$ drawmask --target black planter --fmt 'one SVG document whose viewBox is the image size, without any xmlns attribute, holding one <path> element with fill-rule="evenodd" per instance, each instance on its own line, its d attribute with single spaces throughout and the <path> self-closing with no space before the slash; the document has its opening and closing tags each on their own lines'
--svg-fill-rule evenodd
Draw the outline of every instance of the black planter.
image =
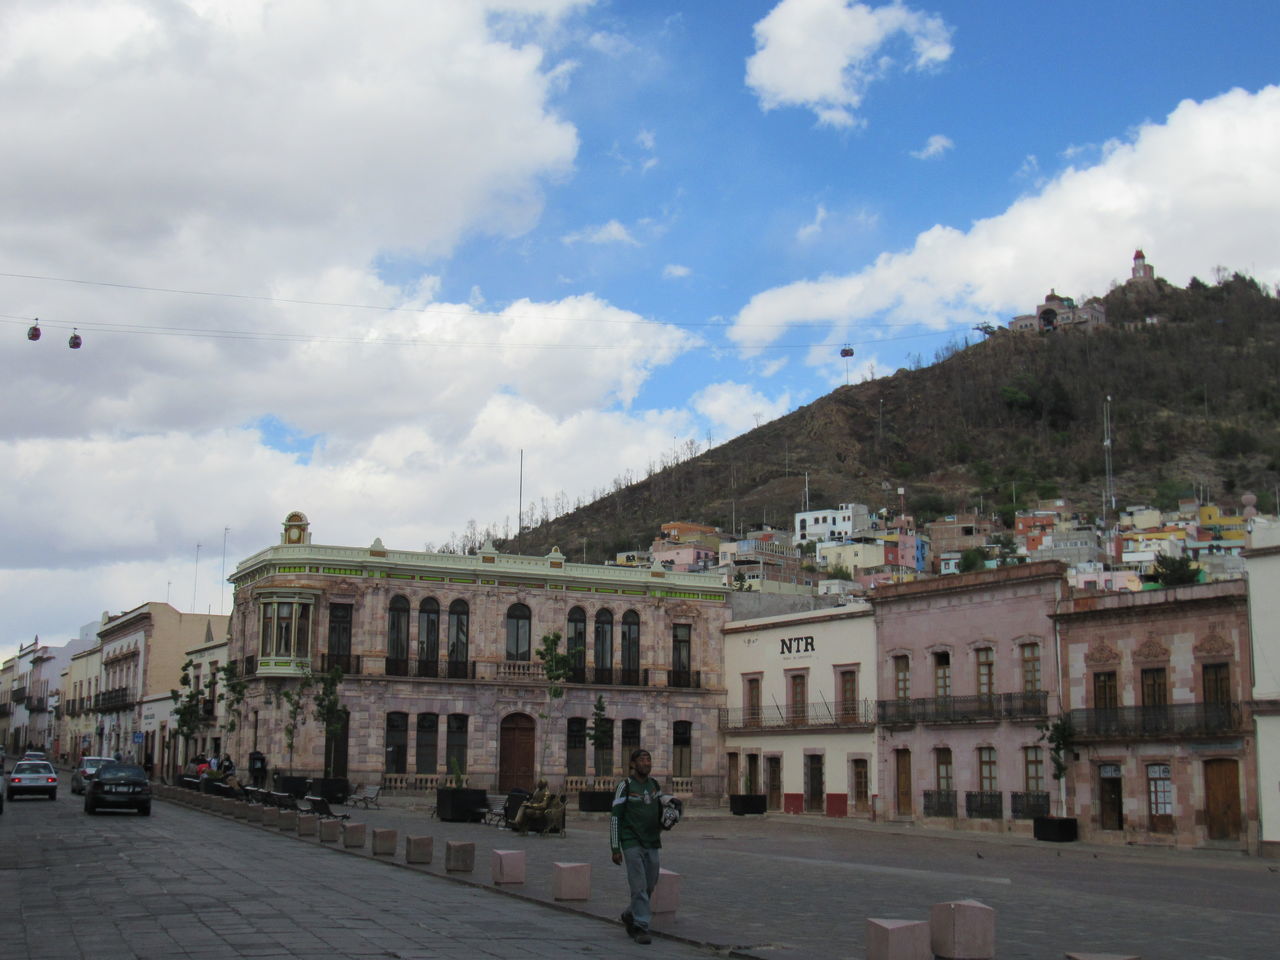
<svg viewBox="0 0 1280 960">
<path fill-rule="evenodd" d="M 1035 817 L 1033 823 L 1033 834 L 1035 839 L 1052 842 L 1072 842 L 1078 840 L 1078 824 L 1076 818 L 1060 817 Z"/>
<path fill-rule="evenodd" d="M 729 796 L 731 815 L 766 814 L 767 804 L 767 797 L 763 794 L 738 794 Z"/>
<path fill-rule="evenodd" d="M 580 812 L 610 812 L 614 795 L 614 791 L 584 790 L 578 793 L 578 808 Z"/>
<path fill-rule="evenodd" d="M 318 791 L 318 794 L 330 804 L 346 804 L 350 791 L 350 784 L 346 778 L 323 778 L 312 783 L 312 791 Z"/>
<path fill-rule="evenodd" d="M 307 786 L 310 781 L 308 777 L 277 775 L 275 779 L 275 791 L 284 793 L 295 798 L 303 798 L 307 792 Z"/>
<path fill-rule="evenodd" d="M 483 819 L 488 806 L 487 792 L 482 789 L 437 787 L 437 816 L 443 822 L 479 822 Z"/>
</svg>

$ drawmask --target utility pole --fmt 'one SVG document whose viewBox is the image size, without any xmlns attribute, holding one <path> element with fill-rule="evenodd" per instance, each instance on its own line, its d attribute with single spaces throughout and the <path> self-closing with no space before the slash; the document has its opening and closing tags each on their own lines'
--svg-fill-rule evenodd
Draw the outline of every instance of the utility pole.
<svg viewBox="0 0 1280 960">
<path fill-rule="evenodd" d="M 196 609 L 196 598 L 198 583 L 198 567 L 201 544 L 196 543 L 195 562 L 193 573 L 193 598 L 190 610 L 194 613 Z"/>
<path fill-rule="evenodd" d="M 227 543 L 229 532 L 229 527 L 224 527 L 224 532 L 222 552 L 222 561 L 220 573 L 219 606 L 219 616 L 223 614 L 226 584 L 225 572 Z"/>
</svg>

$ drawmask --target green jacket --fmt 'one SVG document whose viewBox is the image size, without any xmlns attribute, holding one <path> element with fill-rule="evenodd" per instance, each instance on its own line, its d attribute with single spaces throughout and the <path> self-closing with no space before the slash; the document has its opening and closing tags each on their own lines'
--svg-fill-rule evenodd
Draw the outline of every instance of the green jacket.
<svg viewBox="0 0 1280 960">
<path fill-rule="evenodd" d="M 620 782 L 616 788 L 611 809 L 610 830 L 610 851 L 617 852 L 630 847 L 661 848 L 661 804 L 659 798 L 661 791 L 658 781 L 651 776 L 642 782 L 632 776 Z"/>
</svg>

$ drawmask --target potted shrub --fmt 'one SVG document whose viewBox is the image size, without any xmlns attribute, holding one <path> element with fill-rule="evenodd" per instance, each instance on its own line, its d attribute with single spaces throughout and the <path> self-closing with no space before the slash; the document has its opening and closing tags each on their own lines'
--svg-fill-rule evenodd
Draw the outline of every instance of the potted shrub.
<svg viewBox="0 0 1280 960">
<path fill-rule="evenodd" d="M 765 814 L 767 807 L 767 798 L 765 794 L 756 792 L 755 785 L 749 771 L 745 783 L 745 792 L 736 794 L 730 793 L 729 798 L 730 811 L 732 815 Z"/>
<path fill-rule="evenodd" d="M 437 816 L 443 822 L 478 822 L 482 820 L 488 807 L 487 791 L 480 789 L 471 789 L 466 787 L 466 777 L 455 757 L 451 759 L 451 774 L 448 780 L 451 784 L 437 788 Z"/>
<path fill-rule="evenodd" d="M 592 719 L 587 731 L 587 739 L 593 746 L 598 754 L 600 747 L 604 746 L 613 747 L 613 721 L 606 716 L 606 710 L 602 695 L 598 695 L 593 708 Z M 578 801 L 578 809 L 582 812 L 610 812 L 614 794 L 612 790 L 579 790 Z"/>
<path fill-rule="evenodd" d="M 1068 769 L 1067 755 L 1073 748 L 1074 732 L 1069 716 L 1064 714 L 1040 726 L 1041 735 L 1040 740 L 1048 743 L 1053 778 L 1058 785 L 1060 809 L 1065 809 L 1065 784 L 1063 780 Z M 1033 821 L 1033 835 L 1035 839 L 1053 842 L 1071 842 L 1078 839 L 1078 823 L 1076 817 L 1052 816 L 1035 817 Z"/>
</svg>

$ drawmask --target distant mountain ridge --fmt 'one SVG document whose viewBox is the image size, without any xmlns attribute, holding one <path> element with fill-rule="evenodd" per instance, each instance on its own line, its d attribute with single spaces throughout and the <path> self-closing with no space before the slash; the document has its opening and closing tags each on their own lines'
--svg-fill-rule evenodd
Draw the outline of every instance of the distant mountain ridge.
<svg viewBox="0 0 1280 960">
<path fill-rule="evenodd" d="M 955 347 L 931 365 L 836 390 L 784 416 L 526 531 L 503 548 L 536 555 L 557 546 L 569 556 L 599 562 L 649 544 L 663 521 L 706 522 L 737 533 L 764 522 L 786 528 L 803 505 L 807 473 L 810 505 L 815 509 L 849 501 L 898 510 L 901 486 L 907 510 L 921 521 L 975 507 L 1010 518 L 1015 510 L 1034 506 L 1037 497 L 1065 496 L 1090 517 L 1100 511 L 1104 483 L 1103 402 L 1111 396 L 1112 451 L 1118 507 L 1142 503 L 1171 508 L 1180 496 L 1202 491 L 1227 506 L 1251 488 L 1264 511 L 1273 510 L 1280 463 L 1280 301 L 1250 278 L 1236 274 L 1211 286 L 1193 278 L 1185 290 L 1164 282 L 1116 287 L 1105 298 L 1108 324 L 1091 332 L 1017 333 L 999 329 L 979 342 Z"/>
</svg>

